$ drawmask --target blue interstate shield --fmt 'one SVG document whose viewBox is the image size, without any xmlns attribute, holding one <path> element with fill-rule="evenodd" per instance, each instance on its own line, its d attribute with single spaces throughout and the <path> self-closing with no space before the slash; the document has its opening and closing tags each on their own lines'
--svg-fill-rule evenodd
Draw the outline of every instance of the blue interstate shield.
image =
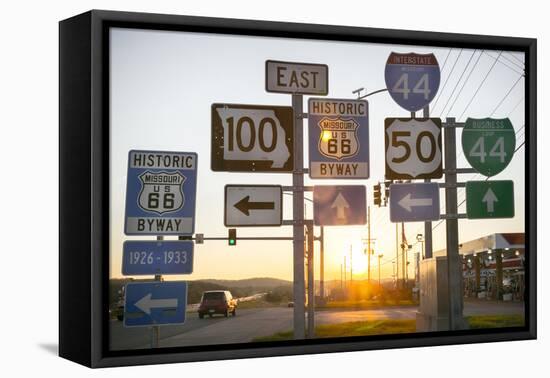
<svg viewBox="0 0 550 378">
<path fill-rule="evenodd" d="M 385 79 L 387 88 L 391 96 L 398 105 L 410 112 L 415 112 L 422 109 L 432 101 L 437 93 L 440 83 L 440 70 L 438 62 L 434 54 L 419 54 L 413 53 L 401 54 L 392 52 L 388 58 L 385 70 Z"/>
</svg>

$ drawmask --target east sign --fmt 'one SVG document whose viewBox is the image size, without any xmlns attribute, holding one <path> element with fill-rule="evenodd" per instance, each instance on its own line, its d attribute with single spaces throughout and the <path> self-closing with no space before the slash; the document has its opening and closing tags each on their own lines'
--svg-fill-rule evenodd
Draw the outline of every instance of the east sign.
<svg viewBox="0 0 550 378">
<path fill-rule="evenodd" d="M 293 168 L 293 149 L 294 123 L 292 107 L 260 105 L 226 104 L 213 104 L 211 110 L 212 114 L 211 167 L 213 171 L 254 172 L 291 172 Z"/>
<path fill-rule="evenodd" d="M 266 91 L 276 93 L 299 94 L 324 95 L 328 95 L 328 66 L 323 64 L 301 63 L 266 60 L 266 78 L 265 83 Z"/>
<path fill-rule="evenodd" d="M 502 119 L 493 119 L 491 118 L 479 119 L 468 118 L 462 132 L 462 146 L 464 154 L 470 165 L 480 173 L 488 177 L 493 176 L 503 171 L 510 162 L 514 154 L 516 143 L 515 131 L 511 122 L 508 118 Z"/>
<path fill-rule="evenodd" d="M 312 179 L 331 178 L 350 179 L 369 178 L 369 138 L 368 105 L 367 101 L 361 100 L 327 99 L 321 98 L 310 98 L 308 104 L 309 142 L 309 174 Z"/>
</svg>

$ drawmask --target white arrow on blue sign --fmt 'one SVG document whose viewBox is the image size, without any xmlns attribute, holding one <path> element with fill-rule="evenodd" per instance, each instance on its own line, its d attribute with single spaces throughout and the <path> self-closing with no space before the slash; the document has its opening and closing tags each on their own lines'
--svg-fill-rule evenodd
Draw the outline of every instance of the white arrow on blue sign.
<svg viewBox="0 0 550 378">
<path fill-rule="evenodd" d="M 439 185 L 436 183 L 405 183 L 401 184 L 390 184 L 390 222 L 410 222 L 438 220 L 440 217 L 440 210 Z"/>
<path fill-rule="evenodd" d="M 366 190 L 365 186 L 359 185 L 350 185 L 348 186 L 314 186 L 313 194 L 314 208 L 314 225 L 362 225 L 366 223 Z"/>
<path fill-rule="evenodd" d="M 124 327 L 132 327 L 156 325 L 182 324 L 185 322 L 187 295 L 187 283 L 182 281 L 170 281 L 166 282 L 151 282 L 127 283 L 125 290 Z"/>
</svg>

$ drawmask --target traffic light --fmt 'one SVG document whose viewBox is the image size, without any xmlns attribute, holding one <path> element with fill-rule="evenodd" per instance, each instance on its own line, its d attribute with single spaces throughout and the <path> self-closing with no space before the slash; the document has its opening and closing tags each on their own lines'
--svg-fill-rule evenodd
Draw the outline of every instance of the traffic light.
<svg viewBox="0 0 550 378">
<path fill-rule="evenodd" d="M 374 185 L 374 204 L 378 206 L 381 206 L 381 187 L 379 183 Z"/>
<path fill-rule="evenodd" d="M 237 230 L 233 228 L 229 229 L 228 230 L 228 245 L 231 246 L 235 246 L 237 243 Z"/>
</svg>

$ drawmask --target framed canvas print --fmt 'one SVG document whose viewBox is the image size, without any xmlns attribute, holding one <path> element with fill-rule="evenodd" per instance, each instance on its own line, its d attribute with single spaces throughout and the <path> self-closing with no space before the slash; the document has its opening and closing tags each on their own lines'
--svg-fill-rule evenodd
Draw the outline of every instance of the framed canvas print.
<svg viewBox="0 0 550 378">
<path fill-rule="evenodd" d="M 532 39 L 101 11 L 91 11 L 60 22 L 60 356 L 88 366 L 98 367 L 530 339 L 536 336 L 536 41 Z"/>
</svg>

